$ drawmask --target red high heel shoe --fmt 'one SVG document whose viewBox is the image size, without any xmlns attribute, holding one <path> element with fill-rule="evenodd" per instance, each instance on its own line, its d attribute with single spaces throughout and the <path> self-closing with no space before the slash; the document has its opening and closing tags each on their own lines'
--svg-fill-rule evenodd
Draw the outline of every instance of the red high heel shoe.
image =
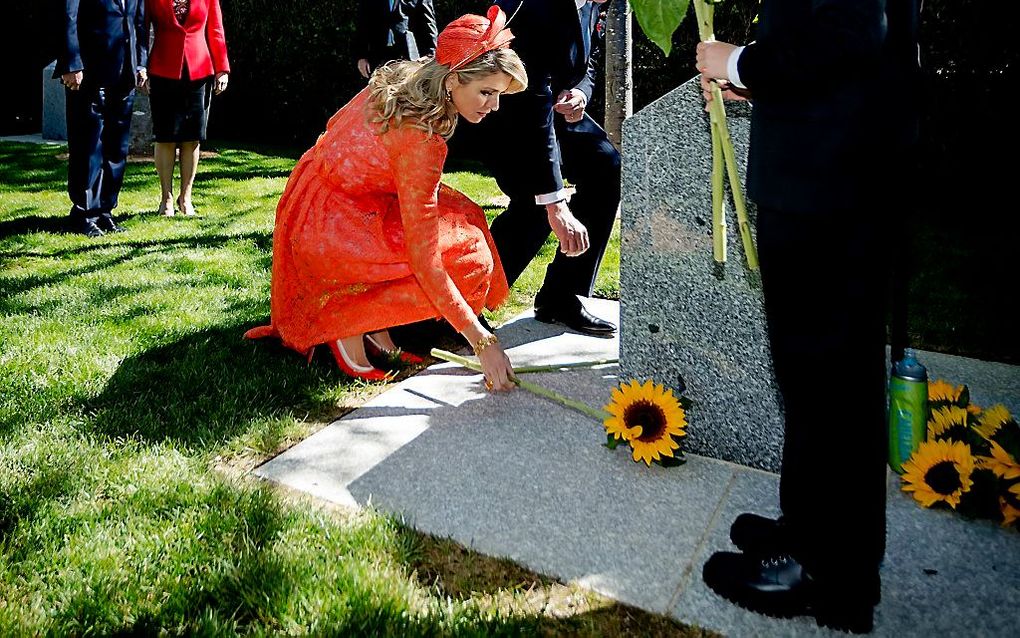
<svg viewBox="0 0 1020 638">
<path fill-rule="evenodd" d="M 332 341 L 327 343 L 339 368 L 346 374 L 351 377 L 358 378 L 370 381 L 381 381 L 389 379 L 389 374 L 371 366 L 360 366 L 353 361 L 346 352 L 340 340 Z"/>
<path fill-rule="evenodd" d="M 393 351 L 386 350 L 369 335 L 365 335 L 366 348 L 372 356 L 381 357 L 392 355 L 396 355 L 401 362 L 410 365 L 417 365 L 425 362 L 423 358 L 398 348 L 397 350 Z"/>
</svg>

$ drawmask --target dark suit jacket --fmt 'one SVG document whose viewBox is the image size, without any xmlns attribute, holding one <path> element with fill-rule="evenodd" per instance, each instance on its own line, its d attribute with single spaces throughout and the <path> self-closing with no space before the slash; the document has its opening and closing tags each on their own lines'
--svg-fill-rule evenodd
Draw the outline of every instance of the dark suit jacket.
<svg viewBox="0 0 1020 638">
<path fill-rule="evenodd" d="M 595 75 L 593 57 L 600 40 L 598 31 L 599 7 L 590 3 L 584 5 L 579 16 L 574 0 L 523 0 L 501 0 L 495 1 L 511 19 L 508 25 L 515 37 L 510 46 L 519 55 L 528 73 L 529 85 L 527 91 L 502 98 L 499 111 L 490 115 L 487 125 L 494 129 L 508 161 L 517 163 L 520 179 L 529 183 L 533 195 L 558 191 L 563 187 L 560 165 L 560 154 L 554 126 L 553 104 L 561 91 L 576 88 L 582 91 L 590 101 Z"/>
<path fill-rule="evenodd" d="M 394 56 L 387 46 L 391 36 L 397 53 L 401 59 L 414 59 L 436 53 L 437 28 L 433 0 L 395 0 L 395 5 L 392 9 L 389 0 L 359 0 L 358 15 L 354 53 L 358 59 L 367 59 L 373 68 L 388 61 Z"/>
<path fill-rule="evenodd" d="M 748 194 L 760 205 L 793 212 L 836 211 L 866 206 L 873 193 L 895 176 L 897 158 L 916 136 L 915 104 L 911 100 L 920 73 L 917 48 L 918 0 L 763 0 L 756 42 L 747 46 L 739 60 L 740 79 L 751 91 L 754 100 L 748 168 Z"/>
<path fill-rule="evenodd" d="M 100 85 L 116 84 L 126 72 L 133 75 L 136 69 L 147 63 L 148 31 L 145 23 L 144 0 L 66 0 L 66 11 L 61 20 L 64 31 L 60 44 L 54 77 L 58 77 L 66 73 L 83 70 L 85 81 Z"/>
</svg>

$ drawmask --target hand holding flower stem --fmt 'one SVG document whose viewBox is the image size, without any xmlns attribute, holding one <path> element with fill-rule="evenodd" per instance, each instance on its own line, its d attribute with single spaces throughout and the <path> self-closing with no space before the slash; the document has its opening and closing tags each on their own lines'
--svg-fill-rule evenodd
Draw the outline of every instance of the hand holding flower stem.
<svg viewBox="0 0 1020 638">
<path fill-rule="evenodd" d="M 738 226 L 745 251 L 748 267 L 753 270 L 758 269 L 758 255 L 752 237 L 733 147 L 726 123 L 726 118 L 722 92 L 718 82 L 713 79 L 709 83 L 710 99 L 708 104 L 711 126 L 713 153 L 712 195 L 713 199 L 713 253 L 715 261 L 722 263 L 726 261 L 726 226 L 723 211 L 723 181 L 722 170 L 724 165 L 728 175 L 738 222 Z M 714 42 L 714 6 L 703 0 L 693 0 L 700 39 L 704 42 Z"/>
</svg>

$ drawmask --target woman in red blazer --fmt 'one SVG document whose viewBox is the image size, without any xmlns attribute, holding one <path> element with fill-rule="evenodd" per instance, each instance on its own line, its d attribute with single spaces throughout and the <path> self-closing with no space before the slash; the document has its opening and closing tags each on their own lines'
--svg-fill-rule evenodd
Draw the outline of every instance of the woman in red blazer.
<svg viewBox="0 0 1020 638">
<path fill-rule="evenodd" d="M 227 89 L 229 69 L 220 0 L 146 0 L 146 18 L 151 22 L 154 39 L 149 56 L 148 67 L 150 100 L 155 141 L 155 161 L 163 192 L 158 212 L 167 216 L 174 216 L 172 185 L 176 148 L 181 148 L 181 188 L 176 203 L 185 216 L 196 214 L 192 202 L 192 187 L 199 159 L 200 142 L 205 139 L 211 96 Z"/>
</svg>

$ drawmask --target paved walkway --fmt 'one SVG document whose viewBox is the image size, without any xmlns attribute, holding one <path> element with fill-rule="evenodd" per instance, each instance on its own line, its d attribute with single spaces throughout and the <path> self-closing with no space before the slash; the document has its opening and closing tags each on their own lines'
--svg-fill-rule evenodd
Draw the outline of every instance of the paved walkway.
<svg viewBox="0 0 1020 638">
<path fill-rule="evenodd" d="M 776 514 L 778 476 L 705 457 L 691 457 L 684 467 L 668 469 L 633 463 L 623 448 L 609 452 L 600 423 L 522 390 L 490 397 L 481 386 L 480 375 L 443 363 L 408 379 L 257 469 L 256 474 L 337 503 L 402 514 L 411 525 L 493 556 L 506 556 L 533 570 L 594 589 L 620 601 L 730 635 L 826 635 L 809 619 L 771 620 L 734 607 L 708 591 L 700 580 L 700 569 L 711 552 L 728 548 L 728 525 L 740 511 Z M 889 478 L 889 547 L 883 571 L 883 601 L 876 614 L 876 636 L 916 636 L 955 633 L 986 636 L 1015 635 L 1020 585 L 1020 535 L 987 522 L 967 522 L 951 513 L 923 510 L 898 489 L 898 479 Z M 618 342 L 575 335 L 523 316 L 498 330 L 515 365 L 554 363 L 616 357 Z M 922 352 L 932 376 L 970 383 L 975 401 L 983 406 L 998 400 L 1020 413 L 1020 368 Z M 600 368 L 528 376 L 538 383 L 597 407 L 608 402 L 610 390 L 617 382 L 615 365 Z M 593 300 L 590 307 L 601 316 L 619 315 L 616 303 Z M 698 422 L 696 411 L 690 415 L 694 428 L 712 426 Z"/>
</svg>

